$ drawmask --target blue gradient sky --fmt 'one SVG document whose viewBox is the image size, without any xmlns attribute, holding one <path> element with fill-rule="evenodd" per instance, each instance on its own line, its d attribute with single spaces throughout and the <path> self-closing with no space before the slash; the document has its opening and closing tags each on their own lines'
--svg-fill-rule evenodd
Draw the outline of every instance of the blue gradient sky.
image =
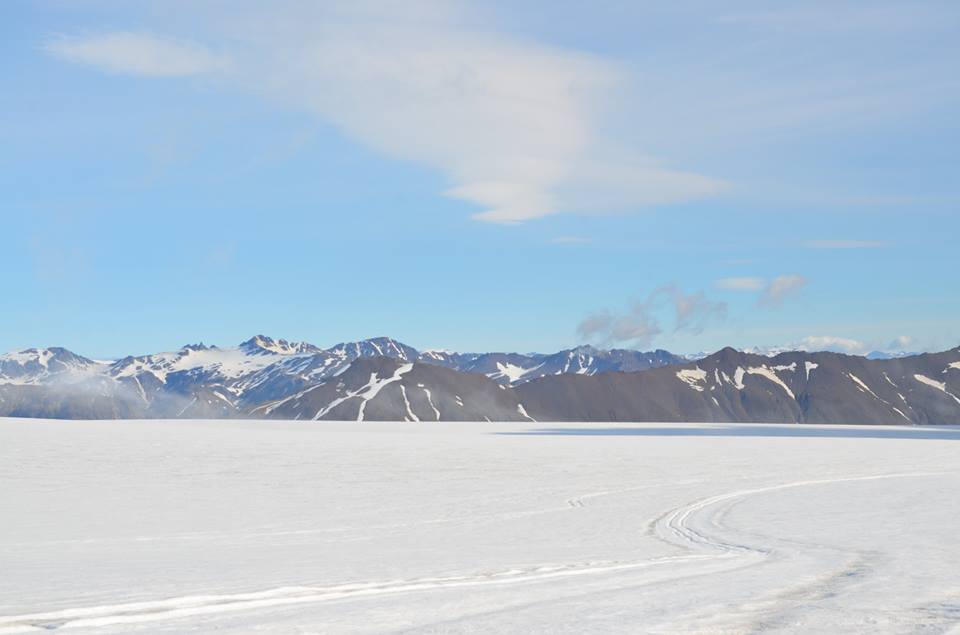
<svg viewBox="0 0 960 635">
<path fill-rule="evenodd" d="M 361 3 L 143 2 L 13 0 L 0 7 L 0 205 L 4 242 L 0 350 L 58 344 L 94 358 L 168 350 L 191 341 L 232 345 L 258 332 L 320 345 L 386 334 L 415 346 L 471 350 L 551 351 L 582 343 L 691 352 L 722 347 L 794 345 L 859 352 L 883 348 L 942 349 L 960 344 L 960 123 L 960 5 L 954 2 L 824 3 L 676 2 L 668 10 L 634 2 L 561 3 Z"/>
</svg>

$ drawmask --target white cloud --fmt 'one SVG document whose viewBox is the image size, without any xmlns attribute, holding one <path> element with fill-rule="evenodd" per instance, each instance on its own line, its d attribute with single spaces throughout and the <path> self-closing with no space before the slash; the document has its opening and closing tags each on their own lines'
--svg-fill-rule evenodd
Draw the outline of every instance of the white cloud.
<svg viewBox="0 0 960 635">
<path fill-rule="evenodd" d="M 272 4 L 268 13 L 235 15 L 223 33 L 208 34 L 230 51 L 233 63 L 225 77 L 256 93 L 309 112 L 384 155 L 429 166 L 441 172 L 450 183 L 444 194 L 478 207 L 474 219 L 505 224 L 518 223 L 561 212 L 598 213 L 683 201 L 715 195 L 725 188 L 724 182 L 666 166 L 637 152 L 623 156 L 610 151 L 600 131 L 605 101 L 625 77 L 620 68 L 606 59 L 578 51 L 547 46 L 485 28 L 458 4 L 438 2 L 391 3 L 353 2 L 308 3 L 288 0 Z M 221 61 L 204 47 L 147 35 L 120 32 L 89 38 L 64 39 L 47 47 L 61 57 L 109 70 L 149 75 L 188 75 L 217 69 Z"/>
<path fill-rule="evenodd" d="M 312 111 L 384 154 L 430 165 L 444 172 L 452 184 L 445 194 L 481 207 L 474 219 L 510 225 L 564 211 L 588 212 L 677 201 L 712 195 L 723 187 L 720 183 L 697 175 L 662 168 L 643 156 L 631 161 L 615 160 L 596 151 L 602 97 L 621 80 L 620 68 L 596 56 L 505 37 L 492 32 L 462 27 L 452 19 L 410 22 L 385 11 L 371 19 L 329 20 L 288 43 L 268 42 L 266 48 L 280 47 L 283 56 L 262 72 L 278 95 Z"/>
<path fill-rule="evenodd" d="M 758 302 L 761 306 L 776 307 L 780 306 L 783 302 L 785 298 L 797 292 L 805 286 L 809 282 L 806 278 L 800 275 L 793 274 L 779 276 L 769 282 L 763 290 L 759 298 Z"/>
<path fill-rule="evenodd" d="M 892 351 L 903 351 L 914 345 L 914 338 L 906 335 L 902 335 L 893 339 L 888 345 L 888 349 Z"/>
<path fill-rule="evenodd" d="M 90 65 L 111 72 L 160 77 L 185 76 L 207 73 L 224 69 L 227 64 L 225 58 L 198 44 L 184 41 L 162 38 L 146 33 L 114 32 L 100 35 L 77 37 L 60 37 L 47 42 L 44 48 L 51 53 L 68 61 Z"/>
<path fill-rule="evenodd" d="M 817 249 L 869 249 L 886 247 L 887 243 L 876 241 L 854 240 L 815 240 L 802 243 L 805 247 Z"/>
<path fill-rule="evenodd" d="M 861 355 L 869 352 L 869 345 L 863 341 L 847 338 L 831 336 L 809 336 L 804 338 L 799 342 L 791 347 L 797 350 L 814 351 L 825 351 L 840 352 L 855 355 Z"/>
<path fill-rule="evenodd" d="M 766 283 L 765 279 L 756 277 L 734 277 L 730 278 L 723 278 L 716 281 L 715 286 L 720 289 L 735 291 L 761 291 Z"/>
<path fill-rule="evenodd" d="M 763 354 L 774 354 L 786 351 L 808 351 L 812 352 L 825 351 L 864 356 L 874 352 L 883 353 L 893 356 L 915 348 L 915 340 L 909 336 L 900 336 L 895 338 L 885 346 L 876 340 L 866 341 L 847 337 L 823 335 L 809 336 L 785 345 L 753 349 L 753 351 Z"/>
</svg>

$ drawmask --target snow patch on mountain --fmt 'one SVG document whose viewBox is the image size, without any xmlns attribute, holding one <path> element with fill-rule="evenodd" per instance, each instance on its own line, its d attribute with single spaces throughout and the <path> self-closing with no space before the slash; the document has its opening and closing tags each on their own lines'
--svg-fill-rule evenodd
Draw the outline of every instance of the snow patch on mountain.
<svg viewBox="0 0 960 635">
<path fill-rule="evenodd" d="M 855 375 L 851 373 L 845 373 L 852 381 L 856 383 L 861 390 L 868 393 L 874 397 L 880 399 L 868 385 Z"/>
<path fill-rule="evenodd" d="M 171 374 L 182 372 L 201 372 L 209 377 L 224 380 L 234 380 L 271 365 L 287 356 L 265 350 L 253 352 L 243 346 L 226 348 L 194 346 L 187 346 L 175 352 L 168 352 L 134 358 L 126 358 L 115 363 L 110 368 L 109 374 L 116 378 L 130 377 L 144 373 L 152 374 L 162 383 L 166 383 Z"/>
<path fill-rule="evenodd" d="M 758 367 L 751 367 L 747 369 L 747 374 L 758 375 L 767 379 L 781 387 L 788 394 L 790 398 L 795 400 L 796 398 L 793 392 L 787 384 L 771 369 L 765 366 Z"/>
<path fill-rule="evenodd" d="M 522 403 L 517 405 L 517 412 L 522 416 L 528 419 L 533 422 L 537 421 L 531 417 L 527 412 Z"/>
<path fill-rule="evenodd" d="M 511 384 L 518 381 L 527 374 L 532 372 L 541 366 L 542 364 L 532 368 L 526 368 L 507 363 L 496 362 L 496 366 L 499 372 L 487 374 L 492 379 L 507 378 Z"/>
<path fill-rule="evenodd" d="M 431 391 L 422 383 L 417 386 L 422 389 L 428 401 L 428 403 L 433 411 L 436 417 L 436 421 L 440 421 L 440 412 L 433 403 Z"/>
<path fill-rule="evenodd" d="M 678 371 L 676 375 L 680 380 L 686 383 L 694 390 L 700 392 L 704 392 L 704 386 L 700 385 L 703 382 L 705 382 L 707 375 L 706 371 L 697 367 L 694 369 L 686 369 Z"/>
<path fill-rule="evenodd" d="M 939 382 L 921 374 L 915 374 L 914 378 L 919 382 L 934 388 L 950 396 L 960 405 L 960 398 L 948 391 L 944 382 Z"/>
<path fill-rule="evenodd" d="M 405 421 L 409 421 L 418 422 L 420 421 L 419 417 L 413 412 L 408 398 L 405 386 L 401 383 L 400 388 L 406 411 Z"/>
<path fill-rule="evenodd" d="M 746 372 L 743 368 L 738 366 L 734 373 L 734 386 L 739 390 L 745 389 L 745 385 L 743 382 Z"/>
<path fill-rule="evenodd" d="M 413 368 L 413 363 L 400 366 L 391 377 L 384 379 L 379 378 L 375 372 L 370 374 L 369 382 L 356 391 L 349 391 L 343 396 L 335 399 L 317 412 L 313 419 L 318 420 L 342 403 L 354 398 L 359 398 L 361 401 L 358 413 L 357 421 L 362 423 L 367 402 L 371 400 L 386 386 L 400 380 L 402 376 Z"/>
</svg>

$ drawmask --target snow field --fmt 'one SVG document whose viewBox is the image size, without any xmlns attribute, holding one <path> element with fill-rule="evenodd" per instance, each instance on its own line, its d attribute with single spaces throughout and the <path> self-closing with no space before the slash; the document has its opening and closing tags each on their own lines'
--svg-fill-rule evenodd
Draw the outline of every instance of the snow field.
<svg viewBox="0 0 960 635">
<path fill-rule="evenodd" d="M 98 633 L 275 632 L 950 632 L 960 625 L 960 553 L 953 545 L 960 514 L 960 428 L 660 425 L 217 422 L 131 421 L 67 422 L 0 419 L 0 634 L 61 631 Z"/>
</svg>

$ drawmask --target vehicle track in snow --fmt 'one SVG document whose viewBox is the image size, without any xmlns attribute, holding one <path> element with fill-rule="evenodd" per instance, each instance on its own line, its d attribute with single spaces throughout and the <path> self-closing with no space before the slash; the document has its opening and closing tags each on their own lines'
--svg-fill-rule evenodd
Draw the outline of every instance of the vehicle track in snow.
<svg viewBox="0 0 960 635">
<path fill-rule="evenodd" d="M 730 532 L 715 521 L 733 505 L 749 497 L 793 488 L 883 479 L 938 476 L 944 472 L 899 473 L 798 481 L 757 488 L 738 490 L 700 499 L 672 509 L 648 524 L 647 533 L 683 550 L 682 554 L 629 561 L 606 560 L 564 564 L 544 564 L 531 567 L 518 567 L 460 575 L 429 577 L 373 582 L 357 582 L 320 586 L 289 586 L 246 593 L 193 595 L 157 600 L 60 609 L 0 617 L 0 635 L 139 624 L 160 621 L 380 595 L 450 590 L 460 588 L 543 582 L 579 576 L 651 570 L 650 581 L 664 582 L 752 566 L 770 558 L 776 548 L 765 544 L 752 544 L 727 536 Z M 585 499 L 647 488 L 643 486 L 585 495 L 569 499 L 567 509 L 583 509 Z M 841 579 L 846 569 L 828 574 L 831 579 Z M 631 587 L 644 584 L 643 577 L 631 579 Z M 762 607 L 766 615 L 770 613 L 769 607 Z M 795 548 L 802 551 L 802 543 Z"/>
<path fill-rule="evenodd" d="M 734 531 L 718 522 L 733 506 L 751 497 L 790 489 L 890 479 L 934 477 L 957 474 L 953 472 L 908 472 L 795 481 L 771 486 L 736 491 L 705 498 L 672 510 L 652 523 L 649 533 L 672 544 L 682 547 L 689 553 L 711 551 L 718 557 L 741 556 L 753 557 L 756 561 L 749 566 L 790 564 L 791 571 L 803 572 L 795 579 L 783 576 L 788 581 L 785 588 L 775 589 L 767 596 L 754 598 L 739 605 L 731 605 L 724 615 L 689 616 L 663 627 L 666 631 L 679 630 L 686 632 L 764 632 L 782 627 L 797 609 L 840 594 L 848 586 L 859 582 L 872 573 L 874 561 L 880 556 L 877 552 L 843 549 L 802 541 L 784 539 L 756 532 Z M 806 568 L 796 564 L 807 560 Z"/>
<path fill-rule="evenodd" d="M 0 616 L 0 635 L 136 624 L 211 615 L 220 613 L 268 608 L 378 595 L 544 581 L 561 578 L 658 566 L 683 561 L 696 561 L 704 556 L 689 555 L 667 557 L 639 562 L 600 561 L 563 565 L 543 565 L 535 567 L 510 569 L 460 576 L 432 577 L 394 581 L 351 583 L 327 586 L 307 586 L 285 587 L 250 593 L 193 595 L 160 600 L 63 609 L 10 616 Z"/>
</svg>

